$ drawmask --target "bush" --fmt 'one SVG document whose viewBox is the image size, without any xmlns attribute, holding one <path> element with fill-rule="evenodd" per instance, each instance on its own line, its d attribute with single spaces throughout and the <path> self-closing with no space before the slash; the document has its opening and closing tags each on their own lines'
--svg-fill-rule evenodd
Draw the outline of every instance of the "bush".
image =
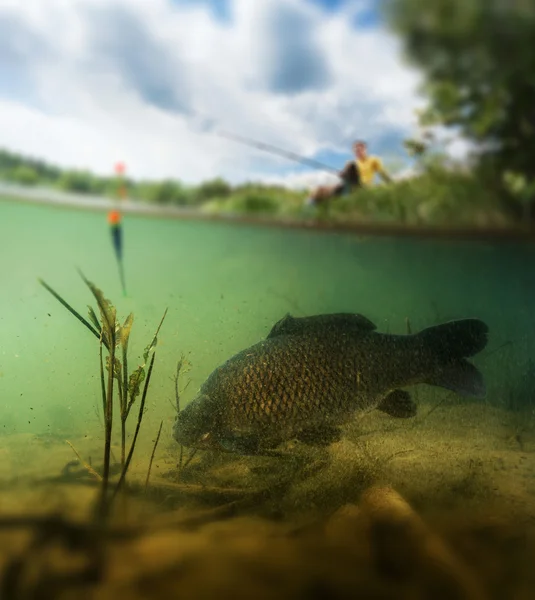
<svg viewBox="0 0 535 600">
<path fill-rule="evenodd" d="M 171 180 L 166 180 L 160 183 L 155 183 L 147 184 L 145 188 L 145 197 L 148 201 L 156 204 L 165 205 L 173 204 L 176 205 L 187 205 L 190 201 L 190 196 L 187 190 L 178 182 Z"/>
<path fill-rule="evenodd" d="M 204 182 L 197 187 L 194 192 L 195 199 L 199 202 L 203 202 L 210 199 L 219 198 L 226 198 L 232 193 L 232 189 L 231 185 L 221 178 L 217 178 L 212 180 Z"/>
<path fill-rule="evenodd" d="M 11 180 L 23 185 L 35 185 L 38 181 L 38 174 L 32 167 L 22 165 L 17 167 L 11 172 L 10 177 Z"/>
<path fill-rule="evenodd" d="M 93 186 L 93 176 L 88 171 L 81 171 L 73 170 L 71 171 L 65 171 L 60 177 L 57 183 L 58 186 L 61 190 L 78 193 L 87 194 L 95 193 Z"/>
<path fill-rule="evenodd" d="M 337 220 L 366 220 L 399 222 L 416 225 L 490 225 L 502 224 L 508 220 L 501 208 L 501 203 L 497 193 L 492 193 L 474 174 L 445 169 L 436 164 L 420 175 L 413 178 L 371 188 L 356 191 L 350 196 L 334 201 L 331 207 L 331 217 Z"/>
<path fill-rule="evenodd" d="M 233 194 L 226 198 L 219 198 L 202 204 L 202 211 L 212 213 L 230 213 L 278 216 L 299 215 L 303 206 L 304 192 L 297 192 L 274 186 L 269 187 L 256 184 L 246 184 L 235 188 Z"/>
<path fill-rule="evenodd" d="M 237 196 L 232 205 L 237 209 L 246 213 L 260 213 L 272 215 L 278 213 L 280 204 L 276 198 L 266 193 L 262 194 L 263 193 L 246 192 L 244 194 Z"/>
</svg>

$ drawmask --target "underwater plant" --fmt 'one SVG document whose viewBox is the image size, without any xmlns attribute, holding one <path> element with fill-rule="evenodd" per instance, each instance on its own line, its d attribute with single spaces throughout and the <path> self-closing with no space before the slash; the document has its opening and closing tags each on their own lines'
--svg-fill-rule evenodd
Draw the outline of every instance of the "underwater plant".
<svg viewBox="0 0 535 600">
<path fill-rule="evenodd" d="M 97 303 L 100 315 L 100 321 L 93 307 L 88 306 L 89 321 L 68 304 L 60 295 L 41 279 L 40 283 L 99 340 L 100 352 L 100 379 L 104 420 L 104 452 L 100 494 L 97 505 L 97 514 L 101 517 L 106 517 L 113 500 L 124 484 L 127 472 L 133 456 L 144 413 L 147 394 L 156 354 L 157 337 L 167 313 L 166 309 L 151 342 L 147 345 L 143 353 L 143 363 L 129 374 L 128 359 L 128 345 L 134 318 L 133 313 L 129 314 L 122 325 L 117 319 L 117 310 L 98 287 L 90 281 L 79 271 L 81 277 L 92 293 Z M 118 402 L 121 429 L 121 452 L 120 475 L 112 495 L 108 494 L 110 473 L 111 446 L 113 426 L 114 406 Z M 127 422 L 132 409 L 140 395 L 139 410 L 133 438 L 127 454 L 126 449 L 126 438 Z M 108 352 L 104 364 L 103 349 Z"/>
</svg>

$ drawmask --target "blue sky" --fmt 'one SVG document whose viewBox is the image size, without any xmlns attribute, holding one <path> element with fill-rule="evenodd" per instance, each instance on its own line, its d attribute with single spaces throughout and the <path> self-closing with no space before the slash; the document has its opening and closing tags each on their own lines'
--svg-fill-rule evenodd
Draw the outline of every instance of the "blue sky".
<svg viewBox="0 0 535 600">
<path fill-rule="evenodd" d="M 354 19 L 354 24 L 358 30 L 358 28 L 374 27 L 380 26 L 382 21 L 378 6 L 380 0 L 375 1 L 377 2 L 368 2 Z M 334 13 L 338 12 L 348 6 L 351 0 L 305 0 L 315 5 L 320 7 L 329 12 Z"/>
<path fill-rule="evenodd" d="M 214 16 L 220 20 L 228 22 L 232 20 L 232 0 L 170 0 L 176 5 L 188 5 L 193 6 L 202 4 L 206 5 Z M 328 5 L 329 0 L 326 0 Z"/>
<path fill-rule="evenodd" d="M 171 0 L 176 4 L 189 4 L 191 5 L 203 3 L 207 5 L 215 16 L 223 20 L 232 20 L 232 0 Z M 336 12 L 345 7 L 350 0 L 304 0 L 329 12 Z M 378 13 L 374 6 L 365 12 L 370 20 L 374 18 L 377 22 L 378 17 Z"/>
<path fill-rule="evenodd" d="M 415 109 L 422 104 L 417 92 L 420 75 L 401 61 L 399 42 L 383 25 L 374 0 L 150 0 L 47 0 L 46 4 L 39 0 L 6 0 L 0 4 L 0 146 L 49 160 L 64 166 L 109 172 L 117 160 L 124 160 L 133 178 L 173 177 L 192 183 L 220 175 L 234 182 L 255 179 L 310 185 L 330 178 L 325 174 L 222 139 L 214 134 L 221 129 L 254 138 L 317 159 L 339 169 L 348 158 L 352 139 L 366 138 L 372 151 L 394 166 L 404 160 L 402 140 L 415 131 Z"/>
</svg>

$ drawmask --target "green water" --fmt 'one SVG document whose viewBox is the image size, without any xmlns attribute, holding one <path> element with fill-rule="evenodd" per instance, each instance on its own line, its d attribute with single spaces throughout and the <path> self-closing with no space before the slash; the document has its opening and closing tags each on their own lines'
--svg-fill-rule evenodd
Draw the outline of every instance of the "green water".
<svg viewBox="0 0 535 600">
<path fill-rule="evenodd" d="M 133 217 L 124 217 L 124 252 L 128 296 L 123 298 L 105 214 L 0 202 L 0 329 L 2 344 L 0 367 L 0 429 L 5 433 L 58 431 L 99 436 L 101 429 L 99 417 L 98 341 L 41 287 L 36 278 L 41 277 L 83 314 L 94 301 L 75 270 L 77 266 L 116 304 L 121 320 L 131 311 L 136 315 L 131 342 L 134 354 L 140 356 L 166 308 L 168 313 L 160 335 L 146 418 L 150 429 L 164 419 L 163 436 L 169 444 L 173 415 L 173 375 L 178 358 L 185 353 L 191 363 L 190 384 L 182 398 L 188 402 L 204 379 L 221 361 L 265 336 L 275 321 L 288 312 L 297 315 L 343 311 L 360 312 L 378 324 L 379 329 L 405 333 L 407 316 L 414 331 L 442 320 L 472 316 L 486 320 L 491 332 L 489 347 L 474 360 L 486 377 L 489 404 L 502 405 L 509 403 L 512 387 L 523 402 L 530 395 L 517 390 L 528 385 L 529 354 L 535 328 L 534 310 L 533 247 L 522 245 L 378 238 L 212 223 Z"/>
</svg>

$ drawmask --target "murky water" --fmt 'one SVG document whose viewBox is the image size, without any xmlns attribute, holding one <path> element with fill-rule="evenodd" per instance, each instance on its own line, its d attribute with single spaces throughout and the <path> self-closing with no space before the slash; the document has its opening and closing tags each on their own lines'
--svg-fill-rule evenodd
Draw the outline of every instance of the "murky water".
<svg viewBox="0 0 535 600">
<path fill-rule="evenodd" d="M 363 313 L 383 330 L 405 333 L 407 317 L 414 331 L 442 320 L 471 316 L 486 320 L 491 332 L 488 349 L 475 360 L 485 372 L 489 390 L 488 402 L 503 403 L 503 386 L 518 378 L 528 366 L 530 345 L 535 332 L 533 258 L 534 248 L 521 245 L 378 238 L 214 224 L 128 217 L 124 218 L 124 245 L 127 297 L 122 295 L 109 229 L 104 214 L 2 203 L 0 226 L 0 267 L 2 274 L 0 293 L 2 411 L 10 428 L 19 432 L 41 432 L 65 418 L 69 426 L 98 427 L 94 407 L 99 391 L 95 377 L 99 343 L 37 283 L 40 276 L 85 316 L 87 303 L 95 304 L 75 269 L 80 268 L 116 305 L 121 319 L 131 312 L 135 315 L 133 346 L 140 354 L 167 307 L 168 313 L 161 335 L 151 397 L 155 419 L 171 417 L 172 409 L 166 400 L 174 394 L 169 379 L 181 354 L 186 354 L 192 365 L 186 401 L 212 369 L 232 354 L 264 337 L 275 321 L 288 312 L 297 315 L 344 311 Z"/>
<path fill-rule="evenodd" d="M 380 330 L 405 334 L 409 323 L 413 331 L 446 320 L 467 317 L 483 318 L 491 330 L 488 348 L 473 360 L 483 373 L 489 390 L 485 400 L 461 400 L 442 390 L 419 389 L 421 422 L 394 427 L 383 415 L 353 428 L 354 441 L 366 437 L 366 452 L 416 453 L 415 462 L 399 462 L 386 478 L 422 504 L 480 501 L 492 504 L 494 496 L 528 513 L 535 505 L 535 369 L 532 364 L 535 317 L 533 309 L 535 247 L 525 244 L 382 238 L 224 224 L 136 217 L 124 217 L 124 248 L 127 296 L 123 297 L 105 214 L 0 202 L 0 340 L 0 432 L 4 459 L 0 474 L 5 481 L 22 474 L 56 473 L 75 456 L 63 440 L 72 440 L 84 457 L 102 446 L 102 418 L 99 374 L 98 341 L 37 282 L 42 278 L 85 316 L 88 304 L 97 306 L 75 269 L 79 268 L 116 305 L 121 322 L 132 311 L 135 317 L 131 343 L 133 360 L 140 358 L 166 308 L 139 446 L 135 459 L 144 473 L 159 423 L 164 422 L 155 468 L 160 476 L 173 469 L 178 449 L 170 436 L 174 415 L 174 374 L 178 358 L 185 354 L 192 367 L 184 376 L 183 402 L 188 402 L 209 373 L 231 355 L 263 338 L 275 322 L 289 312 L 295 316 L 332 312 L 359 312 L 375 322 Z M 308 481 L 305 495 L 309 500 L 315 487 L 332 502 L 310 500 L 308 507 L 328 506 L 331 511 L 349 499 L 339 484 L 364 458 L 358 450 L 334 450 L 330 475 Z M 236 486 L 237 478 L 224 473 L 203 474 L 202 485 Z M 288 494 L 287 506 L 298 506 L 299 490 Z M 475 463 L 477 484 L 471 479 Z"/>
</svg>

